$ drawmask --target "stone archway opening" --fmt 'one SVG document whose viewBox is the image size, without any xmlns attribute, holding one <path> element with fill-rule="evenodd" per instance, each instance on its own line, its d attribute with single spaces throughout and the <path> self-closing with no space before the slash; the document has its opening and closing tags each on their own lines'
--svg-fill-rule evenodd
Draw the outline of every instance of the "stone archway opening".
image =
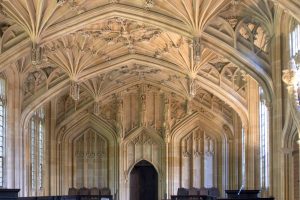
<svg viewBox="0 0 300 200">
<path fill-rule="evenodd" d="M 130 200 L 158 200 L 158 174 L 154 166 L 149 162 L 145 160 L 142 160 L 135 165 L 131 171 L 130 176 Z"/>
</svg>

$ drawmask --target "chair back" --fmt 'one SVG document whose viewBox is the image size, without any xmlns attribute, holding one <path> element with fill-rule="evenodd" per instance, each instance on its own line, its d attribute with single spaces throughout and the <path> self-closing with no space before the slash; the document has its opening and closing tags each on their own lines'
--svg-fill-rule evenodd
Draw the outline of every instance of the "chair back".
<svg viewBox="0 0 300 200">
<path fill-rule="evenodd" d="M 111 195 L 111 192 L 109 188 L 101 188 L 101 195 Z"/>
<path fill-rule="evenodd" d="M 94 196 L 98 195 L 96 196 L 100 195 L 100 191 L 99 188 L 93 187 L 95 188 L 91 188 L 90 191 L 90 195 L 96 195 Z"/>
<path fill-rule="evenodd" d="M 178 188 L 177 193 L 178 196 L 185 196 L 189 194 L 188 189 L 184 188 Z"/>
<path fill-rule="evenodd" d="M 80 188 L 79 193 L 79 195 L 90 195 L 90 190 L 88 188 L 82 187 L 84 188 Z"/>
<path fill-rule="evenodd" d="M 199 189 L 193 187 L 188 190 L 188 195 L 199 195 L 200 191 L 199 193 Z"/>
<path fill-rule="evenodd" d="M 209 195 L 215 197 L 219 197 L 220 196 L 220 192 L 218 188 L 214 187 L 213 187 L 209 189 Z"/>
<path fill-rule="evenodd" d="M 68 195 L 73 196 L 78 195 L 78 189 L 77 189 L 73 187 L 71 188 L 69 188 L 68 193 Z"/>
<path fill-rule="evenodd" d="M 201 187 L 199 191 L 199 194 L 202 195 L 209 195 L 208 190 L 207 188 L 203 187 Z"/>
</svg>

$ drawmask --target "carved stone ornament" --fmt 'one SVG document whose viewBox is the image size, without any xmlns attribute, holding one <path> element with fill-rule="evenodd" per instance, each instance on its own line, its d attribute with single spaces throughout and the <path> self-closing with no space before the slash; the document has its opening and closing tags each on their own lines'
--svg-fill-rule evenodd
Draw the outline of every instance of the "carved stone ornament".
<svg viewBox="0 0 300 200">
<path fill-rule="evenodd" d="M 231 0 L 231 4 L 234 6 L 235 6 L 239 4 L 241 0 Z"/>
<path fill-rule="evenodd" d="M 203 153 L 202 153 L 198 151 L 194 151 L 194 157 L 198 157 L 196 158 L 203 156 Z"/>
<path fill-rule="evenodd" d="M 0 15 L 7 16 L 7 14 L 4 9 L 1 3 L 3 2 L 1 0 L 0 2 Z"/>
<path fill-rule="evenodd" d="M 182 153 L 183 157 L 188 158 L 192 157 L 191 156 L 191 153 L 187 151 L 185 151 Z"/>
<path fill-rule="evenodd" d="M 34 66 L 40 64 L 41 64 L 41 47 L 34 43 L 32 45 L 31 59 L 32 63 Z"/>
<path fill-rule="evenodd" d="M 190 98 L 194 98 L 196 94 L 197 89 L 196 86 L 195 79 L 193 78 L 188 78 L 188 87 L 189 91 L 187 92 L 189 92 L 189 96 Z"/>
<path fill-rule="evenodd" d="M 61 6 L 66 3 L 66 0 L 57 0 L 57 5 L 60 6 Z"/>
<path fill-rule="evenodd" d="M 70 97 L 72 98 L 76 101 L 80 100 L 79 99 L 80 87 L 78 83 L 74 81 L 71 81 L 70 88 Z"/>
<path fill-rule="evenodd" d="M 96 102 L 96 100 L 94 103 L 93 112 L 95 115 L 99 115 L 100 113 L 100 102 Z"/>
<path fill-rule="evenodd" d="M 154 7 L 154 0 L 145 0 L 145 9 L 149 10 Z"/>
<path fill-rule="evenodd" d="M 234 30 L 235 30 L 236 26 L 238 22 L 238 20 L 237 16 L 230 16 L 226 18 L 227 21 Z"/>
<path fill-rule="evenodd" d="M 282 78 L 283 82 L 289 86 L 296 85 L 298 83 L 299 79 L 299 73 L 297 69 L 296 68 L 295 60 L 293 59 L 291 59 L 289 63 L 289 69 L 283 70 L 283 74 Z"/>
<path fill-rule="evenodd" d="M 201 41 L 200 37 L 194 37 L 193 40 L 193 51 L 194 61 L 195 63 L 199 63 L 200 62 L 201 54 Z"/>
<path fill-rule="evenodd" d="M 119 3 L 119 0 L 109 0 L 109 3 L 114 4 Z"/>
</svg>

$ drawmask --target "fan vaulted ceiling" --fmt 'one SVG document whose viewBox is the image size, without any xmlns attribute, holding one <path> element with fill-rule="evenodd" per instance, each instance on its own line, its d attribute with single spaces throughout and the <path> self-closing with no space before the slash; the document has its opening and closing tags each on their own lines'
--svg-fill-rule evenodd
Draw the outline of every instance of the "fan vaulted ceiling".
<svg viewBox="0 0 300 200">
<path fill-rule="evenodd" d="M 158 93 L 167 93 L 182 102 L 190 102 L 194 110 L 203 113 L 204 118 L 216 119 L 231 123 L 233 111 L 237 113 L 243 122 L 247 120 L 247 77 L 253 77 L 272 95 L 271 68 L 269 62 L 269 43 L 273 36 L 272 32 L 274 20 L 274 5 L 272 1 L 262 0 L 116 0 L 1 0 L 1 41 L 0 54 L 1 68 L 9 67 L 12 60 L 19 59 L 15 64 L 22 76 L 24 105 L 23 110 L 39 105 L 52 98 L 72 98 L 77 101 L 70 104 L 70 108 L 75 110 L 86 107 L 94 102 L 103 104 L 113 100 L 116 95 L 145 87 Z M 216 105 L 220 106 L 219 113 Z"/>
</svg>

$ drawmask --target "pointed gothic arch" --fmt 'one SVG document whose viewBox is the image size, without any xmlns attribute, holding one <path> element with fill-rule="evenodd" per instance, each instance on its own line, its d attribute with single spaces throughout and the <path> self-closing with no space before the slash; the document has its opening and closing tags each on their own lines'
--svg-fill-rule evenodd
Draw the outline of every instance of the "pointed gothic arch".
<svg viewBox="0 0 300 200">
<path fill-rule="evenodd" d="M 120 195 L 127 200 L 130 200 L 130 184 L 129 179 L 130 173 L 133 168 L 135 164 L 142 160 L 146 160 L 152 164 L 156 170 L 158 174 L 158 194 L 159 198 L 163 198 L 163 192 L 165 188 L 166 164 L 163 158 L 165 158 L 165 144 L 163 139 L 160 134 L 156 131 L 152 129 L 140 127 L 130 132 L 131 133 L 121 141 L 120 146 L 120 164 L 121 162 L 120 171 L 120 180 L 121 188 Z"/>
<path fill-rule="evenodd" d="M 62 127 L 58 132 L 56 138 L 56 143 L 57 149 L 56 153 L 58 161 L 58 166 L 60 169 L 58 181 L 60 182 L 62 187 L 58 189 L 60 194 L 67 194 L 68 189 L 74 186 L 74 180 L 71 179 L 74 175 L 73 166 L 71 166 L 67 163 L 72 163 L 73 141 L 84 133 L 90 130 L 101 137 L 105 143 L 107 154 L 107 162 L 104 167 L 107 166 L 107 180 L 106 185 L 100 185 L 110 188 L 114 195 L 119 189 L 118 179 L 119 173 L 117 168 L 118 166 L 118 154 L 119 156 L 118 147 L 118 142 L 116 133 L 111 125 L 106 122 L 98 117 L 94 115 L 90 114 L 86 114 L 82 118 L 78 118 L 71 123 Z M 83 185 L 86 187 L 88 185 Z"/>
</svg>

